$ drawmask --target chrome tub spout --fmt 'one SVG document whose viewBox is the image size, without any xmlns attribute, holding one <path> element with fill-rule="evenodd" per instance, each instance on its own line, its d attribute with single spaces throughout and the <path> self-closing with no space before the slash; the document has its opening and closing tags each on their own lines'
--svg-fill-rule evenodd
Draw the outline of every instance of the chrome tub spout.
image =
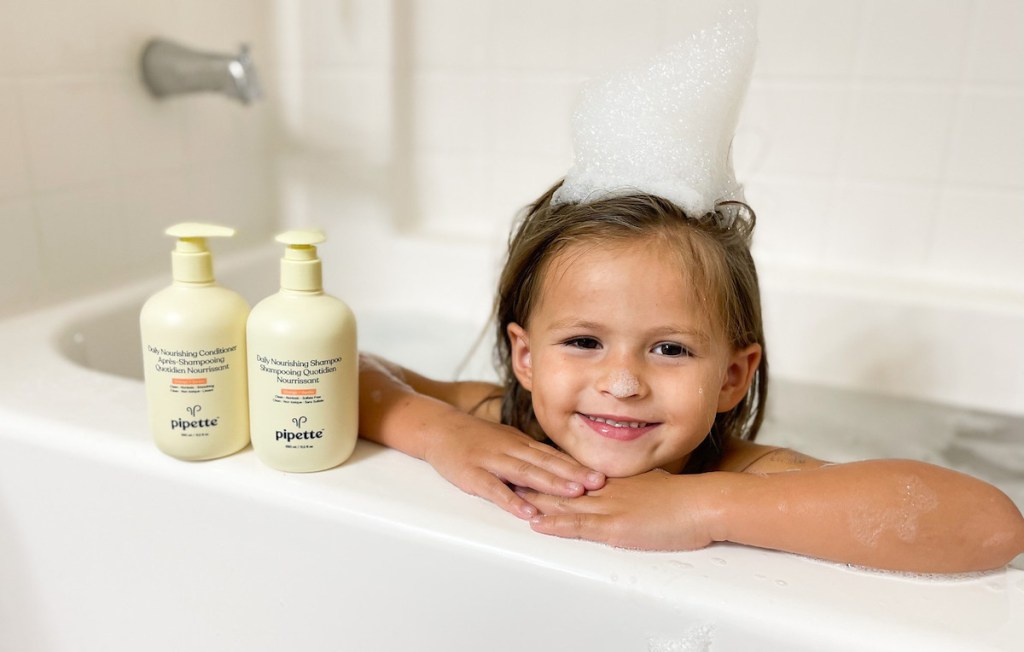
<svg viewBox="0 0 1024 652">
<path fill-rule="evenodd" d="M 152 39 L 145 47 L 141 58 L 142 78 L 150 93 L 156 97 L 164 97 L 187 93 L 204 92 L 218 92 L 248 104 L 261 97 L 262 91 L 247 45 L 242 45 L 237 56 L 198 51 L 164 39 Z"/>
</svg>

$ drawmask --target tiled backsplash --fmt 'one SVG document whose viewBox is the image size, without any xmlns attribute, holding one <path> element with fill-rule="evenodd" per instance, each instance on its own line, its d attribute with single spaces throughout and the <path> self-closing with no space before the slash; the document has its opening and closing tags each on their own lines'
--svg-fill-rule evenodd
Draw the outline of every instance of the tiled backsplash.
<svg viewBox="0 0 1024 652">
<path fill-rule="evenodd" d="M 265 240 L 278 222 L 315 222 L 336 230 L 386 214 L 403 228 L 492 243 L 504 238 L 514 212 L 562 174 L 572 160 L 567 121 L 581 81 L 619 65 L 638 63 L 686 34 L 696 15 L 713 11 L 715 2 L 584 0 L 232 0 L 110 0 L 103 2 L 4 0 L 0 4 L 0 227 L 8 238 L 8 253 L 0 259 L 0 311 L 79 292 L 165 266 L 167 245 L 161 227 L 181 219 L 215 220 L 240 227 L 240 245 Z M 998 289 L 1024 295 L 1024 120 L 1024 4 L 1011 0 L 762 0 L 759 4 L 761 49 L 736 143 L 737 166 L 759 218 L 756 252 L 762 263 Z M 159 34 L 202 49 L 234 51 L 240 42 L 250 42 L 269 98 L 249 108 L 215 95 L 154 102 L 137 81 L 137 59 L 143 42 Z"/>
<path fill-rule="evenodd" d="M 85 4 L 74 0 L 3 0 L 0 4 L 0 228 L 5 235 L 7 254 L 0 258 L 0 313 L 79 293 L 166 268 L 170 243 L 161 230 L 173 222 L 198 219 L 233 224 L 240 230 L 238 246 L 264 240 L 277 216 L 272 107 L 268 102 L 248 108 L 222 97 L 195 97 L 157 101 L 148 96 L 139 78 L 138 63 L 144 42 L 153 36 L 167 37 L 199 49 L 235 52 L 242 41 L 251 43 L 260 65 L 272 75 L 272 3 L 245 1 L 211 3 L 194 0 L 118 0 Z"/>
<path fill-rule="evenodd" d="M 1024 243 L 1024 83 L 1024 5 L 1013 0 L 849 0 L 762 0 L 759 4 L 761 43 L 757 67 L 736 140 L 737 169 L 760 220 L 755 252 L 762 261 L 871 274 L 883 274 L 1024 292 L 1024 268 L 1017 251 Z M 621 64 L 635 64 L 685 35 L 694 13 L 708 12 L 715 2 L 490 2 L 421 0 L 412 3 L 411 82 L 417 103 L 410 142 L 420 222 L 433 230 L 489 234 L 503 231 L 513 211 L 538 194 L 568 167 L 571 157 L 567 125 L 573 99 L 582 79 Z"/>
</svg>

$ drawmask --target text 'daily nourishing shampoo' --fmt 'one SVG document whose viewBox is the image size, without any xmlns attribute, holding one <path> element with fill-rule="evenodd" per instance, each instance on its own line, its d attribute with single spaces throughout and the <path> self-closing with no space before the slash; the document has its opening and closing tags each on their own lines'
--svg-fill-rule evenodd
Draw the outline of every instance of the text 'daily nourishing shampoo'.
<svg viewBox="0 0 1024 652">
<path fill-rule="evenodd" d="M 339 465 L 351 455 L 356 444 L 358 423 L 358 361 L 356 323 L 353 313 L 343 302 L 323 292 L 321 265 L 315 246 L 325 240 L 323 232 L 312 230 L 295 230 L 278 235 L 277 240 L 287 246 L 281 262 L 281 287 L 279 292 L 259 302 L 250 313 L 247 327 L 251 437 L 254 450 L 262 461 L 275 469 L 291 472 L 319 471 Z"/>
<path fill-rule="evenodd" d="M 244 448 L 249 440 L 245 328 L 250 306 L 238 293 L 215 284 L 212 257 L 207 247 L 206 238 L 233 236 L 234 229 L 207 224 L 183 223 L 169 228 L 165 233 L 178 239 L 172 255 L 172 285 L 150 297 L 141 309 L 140 320 L 147 401 L 152 434 L 159 449 L 171 456 L 186 460 L 204 460 L 225 456 Z"/>
</svg>

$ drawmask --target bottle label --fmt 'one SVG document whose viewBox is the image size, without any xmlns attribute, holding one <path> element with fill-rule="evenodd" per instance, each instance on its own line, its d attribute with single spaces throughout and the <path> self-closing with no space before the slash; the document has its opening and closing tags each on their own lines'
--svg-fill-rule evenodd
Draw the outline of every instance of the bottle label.
<svg viewBox="0 0 1024 652">
<path fill-rule="evenodd" d="M 330 382 L 331 375 L 336 374 L 342 361 L 342 356 L 323 358 L 302 359 L 280 358 L 273 356 L 256 354 L 257 369 L 265 379 L 280 387 L 280 391 L 273 396 L 273 402 L 294 405 L 307 405 L 321 403 L 325 400 L 321 391 L 317 391 Z"/>
<path fill-rule="evenodd" d="M 154 372 L 153 378 L 160 378 L 167 383 L 166 389 L 172 394 L 201 394 L 213 392 L 218 379 L 229 372 L 236 363 L 235 358 L 238 353 L 238 346 L 226 346 L 207 349 L 168 349 L 146 344 L 146 366 Z"/>
<path fill-rule="evenodd" d="M 321 445 L 329 445 L 331 424 L 337 422 L 338 415 L 332 415 L 330 410 L 337 410 L 339 406 L 330 404 L 341 392 L 341 369 L 346 362 L 341 355 L 333 356 L 304 358 L 284 357 L 255 352 L 253 358 L 255 364 L 250 373 L 258 379 L 254 385 L 253 399 L 258 395 L 260 400 L 268 398 L 275 406 L 273 422 L 262 426 L 268 429 L 273 428 L 273 433 L 267 432 L 264 437 L 271 440 L 276 447 L 295 450 L 317 448 Z"/>
<path fill-rule="evenodd" d="M 233 399 L 235 394 L 244 390 L 244 385 L 237 387 L 238 377 L 233 371 L 244 369 L 244 353 L 238 345 L 218 346 L 206 348 L 168 348 L 147 344 L 144 347 L 144 362 L 148 389 L 152 401 L 170 401 L 169 408 L 154 425 L 171 437 L 192 440 L 215 436 L 225 417 L 234 425 L 240 415 L 220 414 L 219 408 L 227 397 L 220 395 L 227 390 Z M 244 392 L 240 398 L 244 404 Z M 223 385 L 222 392 L 216 392 Z"/>
</svg>

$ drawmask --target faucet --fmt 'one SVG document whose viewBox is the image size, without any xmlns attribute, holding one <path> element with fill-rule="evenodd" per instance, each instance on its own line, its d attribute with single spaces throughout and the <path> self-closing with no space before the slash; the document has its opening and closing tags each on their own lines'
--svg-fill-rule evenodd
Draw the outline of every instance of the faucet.
<svg viewBox="0 0 1024 652">
<path fill-rule="evenodd" d="M 239 54 L 234 56 L 197 51 L 164 39 L 153 39 L 146 44 L 141 57 L 142 78 L 150 93 L 156 97 L 163 97 L 177 94 L 210 91 L 223 93 L 248 105 L 262 96 L 262 90 L 247 45 L 242 44 Z"/>
</svg>

